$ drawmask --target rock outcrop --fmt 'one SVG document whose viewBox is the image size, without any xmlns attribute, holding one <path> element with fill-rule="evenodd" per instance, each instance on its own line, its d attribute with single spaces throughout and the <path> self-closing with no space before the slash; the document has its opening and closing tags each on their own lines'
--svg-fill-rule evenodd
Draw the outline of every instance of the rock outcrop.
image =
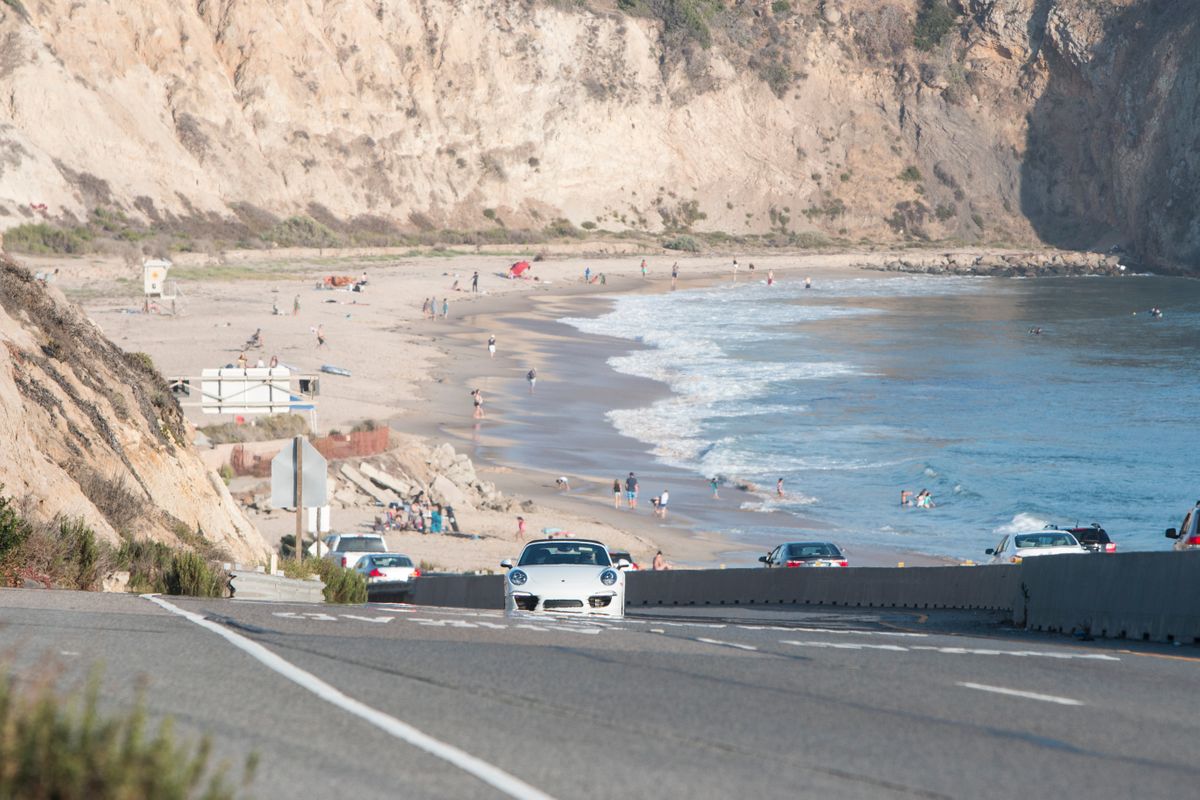
<svg viewBox="0 0 1200 800">
<path fill-rule="evenodd" d="M 56 289 L 44 286 L 12 260 L 0 254 L 0 479 L 4 494 L 32 504 L 30 513 L 47 520 L 60 516 L 83 518 L 99 537 L 115 545 L 124 538 L 146 538 L 192 546 L 204 540 L 233 559 L 252 563 L 266 555 L 266 548 L 219 478 L 205 467 L 191 446 L 184 416 L 147 356 L 122 351 L 77 307 L 65 301 Z"/>
<path fill-rule="evenodd" d="M 102 3 L 5 0 L 0 12 L 0 228 L 43 219 L 79 221 L 100 208 L 196 234 L 252 230 L 268 238 L 279 218 L 305 214 L 333 228 L 435 230 L 547 226 L 560 218 L 608 229 L 701 230 L 765 234 L 804 244 L 816 236 L 879 240 L 919 238 L 1128 247 L 1148 266 L 1193 271 L 1200 262 L 1200 225 L 1189 211 L 1200 199 L 1197 110 L 1200 99 L 1200 4 L 1167 0 L 946 0 L 955 22 L 922 51 L 913 46 L 919 0 L 746 0 L 725 4 L 639 0 L 628 14 L 609 0 L 569 3 L 546 0 L 293 0 Z"/>
</svg>

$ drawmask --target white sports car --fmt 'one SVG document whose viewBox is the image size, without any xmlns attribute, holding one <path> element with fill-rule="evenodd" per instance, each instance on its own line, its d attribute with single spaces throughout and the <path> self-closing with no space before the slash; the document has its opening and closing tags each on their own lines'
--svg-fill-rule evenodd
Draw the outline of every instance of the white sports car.
<svg viewBox="0 0 1200 800">
<path fill-rule="evenodd" d="M 533 541 L 526 545 L 514 567 L 512 560 L 501 561 L 501 566 L 509 570 L 505 578 L 505 613 L 524 612 L 554 612 L 624 618 L 625 575 L 621 567 L 629 564 L 621 560 L 613 562 L 606 546 L 597 541 L 577 539 L 546 539 Z"/>
</svg>

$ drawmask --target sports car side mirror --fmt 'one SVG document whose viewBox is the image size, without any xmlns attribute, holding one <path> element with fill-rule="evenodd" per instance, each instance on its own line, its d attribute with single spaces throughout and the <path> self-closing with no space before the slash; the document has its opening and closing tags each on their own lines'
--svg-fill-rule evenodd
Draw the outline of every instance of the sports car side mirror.
<svg viewBox="0 0 1200 800">
<path fill-rule="evenodd" d="M 989 548 L 985 550 L 985 554 L 989 555 L 993 555 L 995 554 L 995 550 L 993 548 Z"/>
<path fill-rule="evenodd" d="M 505 559 L 500 562 L 500 566 L 503 568 L 510 569 L 513 567 L 513 563 L 511 559 Z"/>
<path fill-rule="evenodd" d="M 1175 528 L 1168 528 L 1165 532 L 1166 538 L 1176 539 L 1180 536 Z"/>
<path fill-rule="evenodd" d="M 768 563 L 770 557 L 766 556 L 760 556 L 757 560 L 763 563 Z"/>
<path fill-rule="evenodd" d="M 631 566 L 631 562 L 626 559 L 622 558 L 617 560 L 616 565 L 618 569 L 627 569 Z"/>
</svg>

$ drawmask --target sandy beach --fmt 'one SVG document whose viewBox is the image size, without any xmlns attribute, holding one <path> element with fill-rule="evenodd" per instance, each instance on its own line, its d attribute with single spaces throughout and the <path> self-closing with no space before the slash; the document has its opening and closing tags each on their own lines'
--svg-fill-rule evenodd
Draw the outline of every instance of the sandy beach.
<svg viewBox="0 0 1200 800">
<path fill-rule="evenodd" d="M 659 548 L 678 566 L 749 565 L 760 554 L 713 531 L 753 524 L 752 515 L 739 509 L 748 492 L 728 485 L 714 501 L 705 478 L 658 466 L 642 444 L 618 435 L 603 416 L 615 404 L 636 408 L 668 393 L 665 385 L 617 374 L 603 364 L 607 356 L 629 349 L 629 343 L 585 336 L 556 322 L 560 317 L 601 314 L 616 293 L 671 291 L 671 264 L 679 263 L 679 288 L 733 280 L 732 256 L 683 257 L 677 254 L 582 254 L 565 247 L 540 260 L 515 252 L 433 255 L 371 251 L 336 253 L 309 251 L 229 253 L 223 263 L 206 263 L 202 256 L 184 257 L 171 271 L 181 290 L 178 316 L 141 314 L 140 268 L 111 259 L 28 259 L 32 270 L 61 269 L 56 281 L 124 349 L 149 353 L 165 376 L 197 376 L 201 369 L 234 364 L 243 352 L 250 365 L 273 358 L 307 373 L 329 364 L 349 371 L 349 376 L 322 375 L 316 423 L 319 432 L 342 431 L 368 418 L 389 424 L 402 444 L 418 437 L 431 445 L 447 442 L 471 457 L 477 473 L 532 510 L 525 514 L 529 537 L 552 528 L 601 539 L 647 563 Z M 390 533 L 389 544 L 438 569 L 492 569 L 518 549 L 515 514 L 478 508 L 458 513 L 463 529 L 479 538 Z M 823 280 L 886 261 L 893 253 L 739 255 L 738 280 L 762 280 L 771 269 L 779 281 Z M 946 563 L 934 556 L 858 547 L 854 563 L 882 565 Z M 612 481 L 634 470 L 643 480 L 639 509 L 613 508 Z M 252 519 L 272 546 L 293 527 L 291 515 L 252 512 Z M 369 508 L 335 511 L 335 529 L 364 529 L 375 517 Z M 362 292 L 319 288 L 325 275 L 363 276 L 368 280 Z M 653 516 L 647 499 L 669 485 L 673 496 L 668 520 Z M 530 279 L 505 279 L 507 266 L 526 257 L 533 261 Z M 421 306 L 427 297 L 449 306 L 446 317 L 424 319 Z M 470 390 L 483 392 L 485 419 L 473 420 Z M 195 424 L 229 421 L 186 409 Z M 243 351 L 243 343 L 261 328 L 263 347 Z M 539 370 L 533 393 L 525 377 L 530 367 Z M 487 353 L 488 335 L 497 336 L 497 356 Z M 569 492 L 554 484 L 560 475 L 569 478 Z M 605 282 L 584 283 L 584 269 Z M 471 292 L 472 275 L 479 272 L 479 292 Z"/>
</svg>

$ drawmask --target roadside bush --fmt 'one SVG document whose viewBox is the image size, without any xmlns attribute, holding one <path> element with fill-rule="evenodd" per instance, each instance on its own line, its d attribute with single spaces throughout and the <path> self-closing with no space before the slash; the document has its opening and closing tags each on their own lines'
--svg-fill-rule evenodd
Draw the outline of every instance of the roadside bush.
<svg viewBox="0 0 1200 800">
<path fill-rule="evenodd" d="M 211 563 L 196 553 L 184 551 L 175 553 L 172 557 L 170 566 L 164 576 L 165 587 L 168 594 L 204 597 L 226 597 L 230 577 L 222 569 L 214 568 Z"/>
<path fill-rule="evenodd" d="M 235 443 L 272 440 L 309 434 L 309 427 L 305 418 L 297 414 L 276 414 L 254 419 L 253 424 L 238 425 L 232 422 L 206 426 L 197 429 L 214 443 Z"/>
<path fill-rule="evenodd" d="M 329 559 L 305 556 L 299 563 L 294 559 L 294 537 L 286 536 L 281 539 L 281 552 L 286 558 L 279 565 L 287 578 L 304 579 L 314 575 L 319 576 L 324 584 L 324 595 L 326 602 L 344 604 L 361 604 L 367 601 L 366 578 L 351 568 L 343 568 Z M 293 557 L 286 557 L 290 552 Z"/>
<path fill-rule="evenodd" d="M 909 165 L 898 176 L 900 180 L 907 182 L 918 182 L 922 180 L 922 174 L 916 166 Z"/>
<path fill-rule="evenodd" d="M 33 532 L 33 528 L 29 521 L 13 506 L 11 499 L 0 495 L 0 571 L 7 573 L 16 566 L 15 561 L 20 549 Z M 4 486 L 0 484 L 0 491 Z"/>
<path fill-rule="evenodd" d="M 152 541 L 125 541 L 117 553 L 117 565 L 130 573 L 128 587 L 131 592 L 145 593 L 150 592 L 165 593 L 167 588 L 165 576 L 171 565 L 172 549 L 164 543 Z"/>
<path fill-rule="evenodd" d="M 701 248 L 699 243 L 693 236 L 684 234 L 664 242 L 662 247 L 672 250 L 691 252 L 700 252 Z"/>
<path fill-rule="evenodd" d="M 223 768 L 210 769 L 210 740 L 203 739 L 195 748 L 176 743 L 169 718 L 150 735 L 141 699 L 132 711 L 120 716 L 105 717 L 98 710 L 98 681 L 94 678 L 84 693 L 81 710 L 76 697 L 63 702 L 48 689 L 16 691 L 11 675 L 0 676 L 0 798 L 60 798 L 64 800 L 121 800 L 152 797 L 158 800 L 186 800 L 193 797 L 208 800 L 231 800 L 238 795 L 227 783 Z M 253 780 L 258 756 L 250 755 L 243 770 L 243 788 Z"/>
</svg>

